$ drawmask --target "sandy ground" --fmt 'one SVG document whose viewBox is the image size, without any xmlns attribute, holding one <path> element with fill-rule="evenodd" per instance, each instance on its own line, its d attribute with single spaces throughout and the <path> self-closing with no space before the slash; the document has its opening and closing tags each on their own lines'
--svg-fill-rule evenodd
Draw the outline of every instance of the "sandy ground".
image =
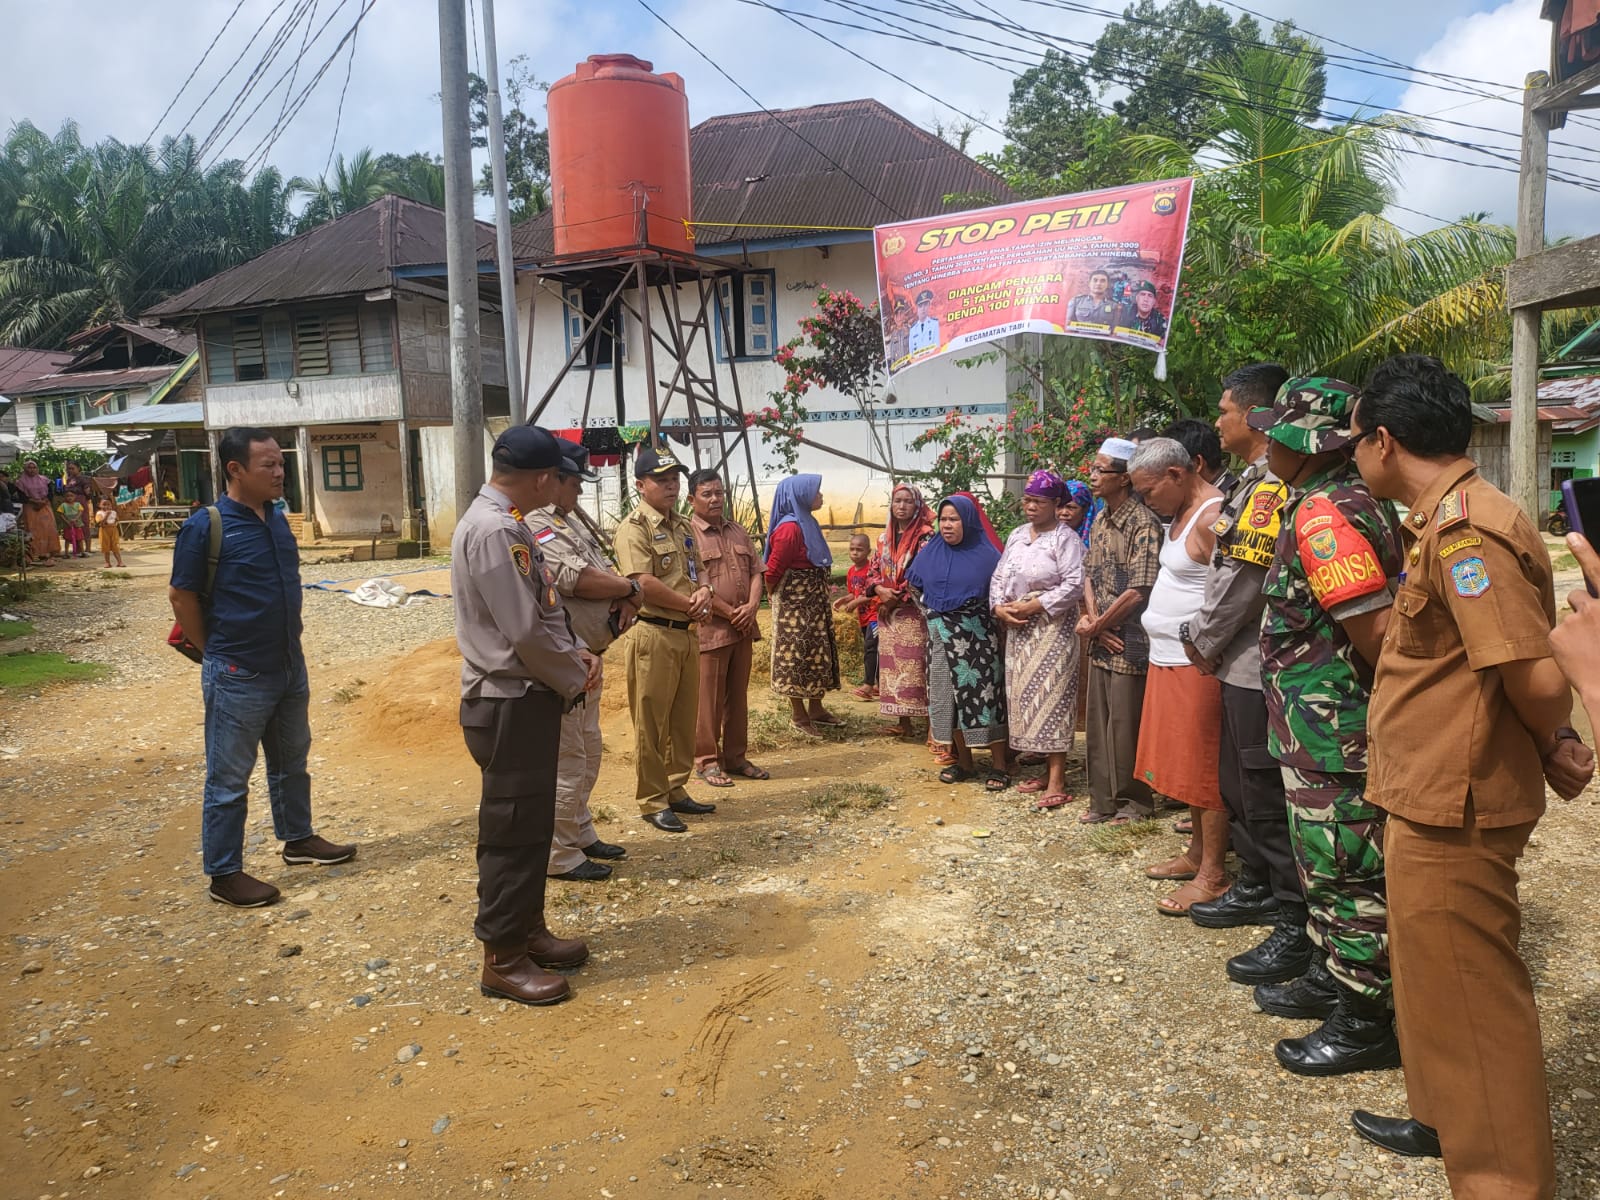
<svg viewBox="0 0 1600 1200">
<path fill-rule="evenodd" d="M 29 645 L 111 664 L 107 681 L 2 698 L 0 720 L 0 916 L 8 937 L 0 965 L 4 1196 L 245 1197 L 518 1195 L 615 1198 L 753 1193 L 776 1200 L 846 1197 L 1429 1197 L 1449 1195 L 1438 1164 L 1394 1159 L 1351 1139 L 1347 1110 L 1404 1111 L 1399 1072 L 1308 1082 L 1276 1068 L 1271 1041 L 1309 1028 L 1260 1015 L 1220 967 L 1264 930 L 1207 931 L 1158 915 L 1142 865 L 1176 851 L 1175 835 L 1104 839 L 1076 824 L 1078 806 L 1041 816 L 1017 794 L 938 785 L 923 747 L 871 737 L 875 708 L 839 697 L 851 736 L 831 742 L 795 741 L 760 697 L 757 758 L 775 779 L 697 795 L 721 806 L 683 838 L 657 833 L 633 818 L 629 725 L 615 668 L 606 693 L 606 761 L 594 801 L 603 838 L 627 844 L 630 858 L 607 885 L 551 884 L 551 924 L 594 948 L 569 1004 L 536 1011 L 481 998 L 472 935 L 476 777 L 456 726 L 449 602 L 374 613 L 331 594 L 307 593 L 307 643 L 312 664 L 315 800 L 320 832 L 362 843 L 355 863 L 327 870 L 282 865 L 263 797 L 253 798 L 246 866 L 285 888 L 279 906 L 245 914 L 208 902 L 199 870 L 200 703 L 195 669 L 164 647 L 163 561 L 131 554 L 131 580 L 83 573 L 20 608 L 38 621 Z M 1525 865 L 1526 951 L 1539 983 L 1564 1198 L 1600 1197 L 1600 937 L 1588 912 L 1600 791 L 1551 809 Z"/>
</svg>

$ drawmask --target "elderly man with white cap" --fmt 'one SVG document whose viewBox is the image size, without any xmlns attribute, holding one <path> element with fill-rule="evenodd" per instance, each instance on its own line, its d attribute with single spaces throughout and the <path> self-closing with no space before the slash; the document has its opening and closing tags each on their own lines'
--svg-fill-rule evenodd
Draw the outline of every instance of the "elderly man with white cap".
<svg viewBox="0 0 1600 1200">
<path fill-rule="evenodd" d="M 1088 639 L 1090 655 L 1086 735 L 1091 808 L 1079 820 L 1085 823 L 1122 822 L 1153 817 L 1154 799 L 1150 789 L 1135 777 L 1135 760 L 1150 648 L 1140 621 L 1157 576 L 1163 531 L 1158 517 L 1134 494 L 1127 466 L 1136 449 L 1134 442 L 1116 437 L 1105 439 L 1090 469 L 1091 490 L 1105 503 L 1086 557 L 1084 607 L 1076 631 Z"/>
</svg>

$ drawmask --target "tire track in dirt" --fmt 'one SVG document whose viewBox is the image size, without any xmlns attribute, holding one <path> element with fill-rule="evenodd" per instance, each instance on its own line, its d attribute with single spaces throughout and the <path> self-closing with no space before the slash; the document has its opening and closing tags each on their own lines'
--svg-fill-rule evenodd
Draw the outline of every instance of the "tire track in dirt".
<svg viewBox="0 0 1600 1200">
<path fill-rule="evenodd" d="M 743 1010 L 776 990 L 782 982 L 779 971 L 769 970 L 758 974 L 725 995 L 704 1017 L 689 1048 L 689 1052 L 708 1056 L 687 1068 L 679 1081 L 685 1086 L 709 1093 L 709 1102 L 717 1102 L 723 1068 Z"/>
</svg>

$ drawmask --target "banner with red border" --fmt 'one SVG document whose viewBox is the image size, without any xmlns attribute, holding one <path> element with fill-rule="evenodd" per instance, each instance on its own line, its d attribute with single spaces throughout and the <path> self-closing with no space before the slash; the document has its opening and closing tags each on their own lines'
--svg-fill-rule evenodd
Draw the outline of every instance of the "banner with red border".
<svg viewBox="0 0 1600 1200">
<path fill-rule="evenodd" d="M 1183 178 L 980 209 L 877 227 L 874 232 L 878 288 L 887 366 L 891 375 L 917 364 L 994 339 L 1021 333 L 1048 333 L 1101 339 L 1163 351 L 1166 347 L 1181 267 L 1194 180 Z"/>
</svg>

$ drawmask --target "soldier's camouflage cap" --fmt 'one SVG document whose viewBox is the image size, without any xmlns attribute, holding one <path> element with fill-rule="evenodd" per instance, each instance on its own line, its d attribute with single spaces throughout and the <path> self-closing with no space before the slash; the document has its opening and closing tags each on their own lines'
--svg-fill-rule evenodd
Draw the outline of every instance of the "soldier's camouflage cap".
<svg viewBox="0 0 1600 1200">
<path fill-rule="evenodd" d="M 1316 376 L 1289 379 L 1279 391 L 1271 407 L 1252 410 L 1246 418 L 1249 426 L 1265 433 L 1271 439 L 1300 454 L 1310 455 L 1342 448 L 1351 444 L 1350 413 L 1359 392 L 1354 385 L 1336 378 Z"/>
</svg>

